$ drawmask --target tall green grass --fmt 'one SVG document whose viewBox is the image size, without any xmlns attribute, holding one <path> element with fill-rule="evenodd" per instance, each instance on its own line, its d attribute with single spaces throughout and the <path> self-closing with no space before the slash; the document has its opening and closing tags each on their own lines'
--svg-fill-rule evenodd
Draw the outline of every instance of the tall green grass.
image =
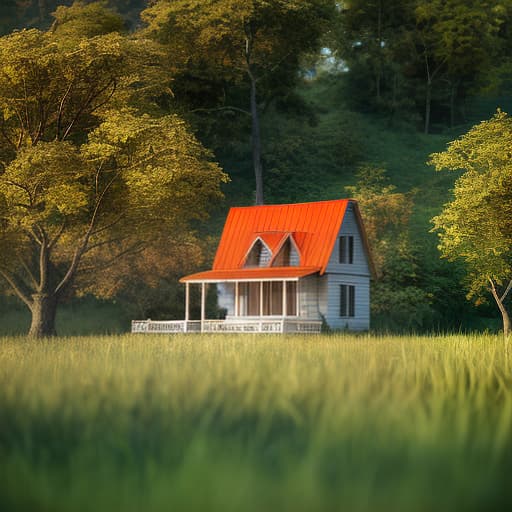
<svg viewBox="0 0 512 512">
<path fill-rule="evenodd" d="M 0 338 L 0 510 L 63 511 L 215 510 L 224 511 L 358 511 L 505 510 L 512 502 L 512 349 L 500 338 L 489 336 L 409 337 L 334 336 L 140 336 L 67 338 L 34 343 L 23 338 Z"/>
</svg>

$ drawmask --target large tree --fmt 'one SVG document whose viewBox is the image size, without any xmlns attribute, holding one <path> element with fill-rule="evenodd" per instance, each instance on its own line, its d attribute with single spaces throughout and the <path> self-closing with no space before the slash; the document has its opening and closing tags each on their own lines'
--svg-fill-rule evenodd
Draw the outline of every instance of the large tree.
<svg viewBox="0 0 512 512">
<path fill-rule="evenodd" d="M 149 100 L 167 93 L 161 84 L 170 82 L 159 52 L 150 41 L 127 38 L 116 33 L 79 38 L 80 25 L 73 24 L 73 30 L 65 30 L 62 10 L 61 25 L 47 33 L 34 30 L 18 32 L 0 39 L 0 276 L 32 312 L 31 336 L 43 336 L 55 333 L 55 314 L 58 304 L 80 287 L 102 292 L 102 275 L 123 256 L 139 253 L 147 248 L 178 244 L 180 239 L 190 242 L 190 222 L 205 218 L 207 207 L 220 197 L 219 185 L 226 177 L 177 115 L 158 115 L 157 107 Z"/>
<path fill-rule="evenodd" d="M 512 162 L 511 157 L 512 137 L 512 120 L 506 113 L 499 111 L 491 120 L 480 123 L 459 139 L 451 143 L 445 152 L 433 154 L 430 161 L 436 169 L 461 170 L 465 171 L 455 183 L 453 200 L 446 204 L 441 214 L 433 219 L 434 227 L 439 233 L 441 254 L 451 260 L 463 260 L 467 268 L 468 297 L 481 301 L 489 292 L 493 297 L 502 316 L 504 333 L 507 337 L 510 332 L 510 316 L 505 302 L 512 287 Z"/>
<path fill-rule="evenodd" d="M 158 0 L 141 15 L 148 25 L 148 34 L 167 45 L 178 68 L 178 76 L 187 78 L 189 84 L 199 81 L 214 89 L 214 102 L 204 106 L 205 110 L 212 109 L 228 109 L 249 114 L 251 119 L 251 142 L 256 188 L 256 204 L 263 204 L 263 172 L 261 158 L 260 112 L 263 104 L 275 95 L 281 87 L 295 83 L 300 67 L 300 59 L 305 53 L 318 50 L 321 37 L 333 15 L 335 4 L 334 0 L 246 0 L 242 2 L 235 0 Z M 225 87 L 248 84 L 248 100 L 245 104 L 225 105 Z"/>
</svg>

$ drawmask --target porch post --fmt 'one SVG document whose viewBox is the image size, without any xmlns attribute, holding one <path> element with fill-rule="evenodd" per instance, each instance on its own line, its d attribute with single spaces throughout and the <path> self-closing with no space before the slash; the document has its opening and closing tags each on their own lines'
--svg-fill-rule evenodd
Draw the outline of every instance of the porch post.
<svg viewBox="0 0 512 512">
<path fill-rule="evenodd" d="M 300 291 L 301 293 L 300 286 L 301 282 L 299 278 L 297 281 L 296 288 L 296 316 L 301 316 L 301 313 L 299 308 L 300 306 L 300 299 L 299 301 L 300 295 Z"/>
<path fill-rule="evenodd" d="M 283 317 L 286 317 L 287 315 L 287 288 L 286 290 L 287 285 L 287 281 L 283 281 L 283 285 L 282 302 L 282 311 Z"/>
<path fill-rule="evenodd" d="M 235 317 L 238 317 L 239 315 L 239 283 L 237 280 L 235 283 Z"/>
<path fill-rule="evenodd" d="M 187 332 L 189 319 L 189 307 L 190 297 L 189 282 L 185 282 L 185 319 L 184 332 Z"/>
<path fill-rule="evenodd" d="M 205 309 L 206 305 L 205 300 L 205 289 L 206 285 L 203 281 L 201 284 L 201 332 L 203 332 L 204 323 L 205 317 Z"/>
<path fill-rule="evenodd" d="M 260 285 L 259 289 L 260 295 L 259 308 L 259 312 L 260 320 L 263 315 L 263 281 L 260 281 L 259 283 Z"/>
</svg>

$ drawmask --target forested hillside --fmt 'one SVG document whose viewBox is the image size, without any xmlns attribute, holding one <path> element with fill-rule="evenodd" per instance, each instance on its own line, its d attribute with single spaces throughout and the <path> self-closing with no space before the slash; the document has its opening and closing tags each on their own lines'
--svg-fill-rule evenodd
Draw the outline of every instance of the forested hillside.
<svg viewBox="0 0 512 512">
<path fill-rule="evenodd" d="M 251 1 L 111 0 L 104 2 L 79 2 L 52 0 L 5 0 L 0 7 L 0 49 L 5 52 L 11 37 L 30 37 L 14 30 L 33 29 L 66 48 L 114 34 L 133 45 L 124 56 L 131 67 L 140 59 L 138 41 L 155 48 L 146 80 L 160 80 L 158 89 L 132 79 L 128 94 L 113 92 L 113 106 L 153 116 L 176 116 L 231 179 L 221 187 L 226 199 L 211 201 L 210 216 L 190 220 L 190 253 L 184 258 L 175 248 L 163 256 L 162 246 L 133 254 L 127 263 L 119 262 L 101 288 L 77 281 L 62 300 L 64 306 L 56 321 L 62 334 L 126 329 L 130 317 L 179 318 L 183 315 L 183 296 L 176 279 L 187 271 L 209 267 L 228 206 L 318 200 L 352 196 L 361 201 L 378 269 L 372 292 L 373 325 L 378 328 L 399 330 L 494 328 L 496 313 L 485 301 L 477 307 L 466 299 L 463 264 L 441 260 L 431 221 L 449 198 L 458 173 L 437 173 L 427 162 L 431 153 L 439 152 L 473 125 L 492 116 L 498 107 L 508 110 L 511 94 L 512 1 L 408 0 L 386 3 L 380 0 L 335 2 L 327 0 Z M 30 321 L 3 281 L 4 298 L 0 298 L 0 313 L 6 319 L 0 326 L 0 332 L 23 332 Z M 71 141 L 79 147 L 100 124 L 93 111 Z M 15 162 L 19 158 L 2 142 L 3 162 Z M 4 128 L 11 129 L 7 100 L 2 99 Z M 56 134 L 51 127 L 43 141 L 51 141 Z M 143 99 L 131 97 L 138 86 Z M 210 298 L 211 314 L 215 314 L 214 299 Z M 119 70 L 119 84 L 127 82 Z M 62 265 L 65 250 L 55 265 Z M 155 274 L 141 271 L 149 266 Z"/>
</svg>

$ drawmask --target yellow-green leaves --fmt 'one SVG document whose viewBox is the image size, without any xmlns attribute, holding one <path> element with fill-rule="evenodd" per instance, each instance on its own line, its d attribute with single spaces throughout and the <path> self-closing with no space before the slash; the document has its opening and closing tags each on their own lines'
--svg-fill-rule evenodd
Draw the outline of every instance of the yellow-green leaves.
<svg viewBox="0 0 512 512">
<path fill-rule="evenodd" d="M 19 223 L 29 227 L 37 223 L 52 223 L 60 220 L 64 217 L 77 215 L 88 203 L 86 187 L 84 182 L 87 177 L 87 166 L 83 161 L 77 149 L 68 142 L 52 142 L 46 143 L 42 142 L 35 146 L 28 146 L 22 149 L 0 177 L 0 192 L 4 197 L 7 204 L 8 218 L 8 223 Z"/>
<path fill-rule="evenodd" d="M 69 39 L 71 43 L 77 40 L 116 32 L 120 33 L 124 31 L 124 23 L 121 16 L 107 8 L 107 1 L 101 1 L 93 2 L 87 4 L 81 1 L 76 1 L 70 6 L 58 6 L 53 16 L 55 19 L 53 31 L 59 38 L 65 39 Z"/>
<path fill-rule="evenodd" d="M 190 222 L 205 218 L 209 210 L 222 196 L 220 185 L 227 177 L 179 116 L 162 112 L 158 106 L 168 92 L 170 77 L 161 47 L 153 41 L 133 38 L 104 28 L 98 34 L 88 31 L 88 17 L 104 11 L 97 5 L 76 4 L 71 8 L 58 9 L 56 29 L 45 32 L 34 30 L 18 32 L 0 39 L 0 235 L 0 245 L 9 244 L 9 254 L 4 250 L 0 267 L 18 295 L 28 304 L 32 293 L 61 294 L 75 286 L 94 293 L 99 271 L 107 271 L 121 256 L 138 254 L 149 247 L 155 255 L 178 239 L 194 239 Z M 130 267 L 118 267 L 115 278 L 120 280 L 121 270 L 129 274 Z M 88 277 L 86 288 L 80 275 Z M 107 25 L 113 23 L 113 18 L 104 20 Z"/>
<path fill-rule="evenodd" d="M 465 171 L 456 182 L 454 190 L 454 199 L 445 205 L 443 212 L 431 220 L 439 234 L 440 243 L 439 248 L 443 256 L 452 259 L 463 259 L 468 266 L 470 294 L 477 296 L 488 286 L 489 277 L 499 284 L 510 278 L 512 273 L 512 157 L 512 121 L 506 113 L 498 111 L 492 119 L 480 123 L 459 139 L 451 143 L 445 152 L 431 155 L 430 163 L 438 170 L 444 169 Z"/>
</svg>

